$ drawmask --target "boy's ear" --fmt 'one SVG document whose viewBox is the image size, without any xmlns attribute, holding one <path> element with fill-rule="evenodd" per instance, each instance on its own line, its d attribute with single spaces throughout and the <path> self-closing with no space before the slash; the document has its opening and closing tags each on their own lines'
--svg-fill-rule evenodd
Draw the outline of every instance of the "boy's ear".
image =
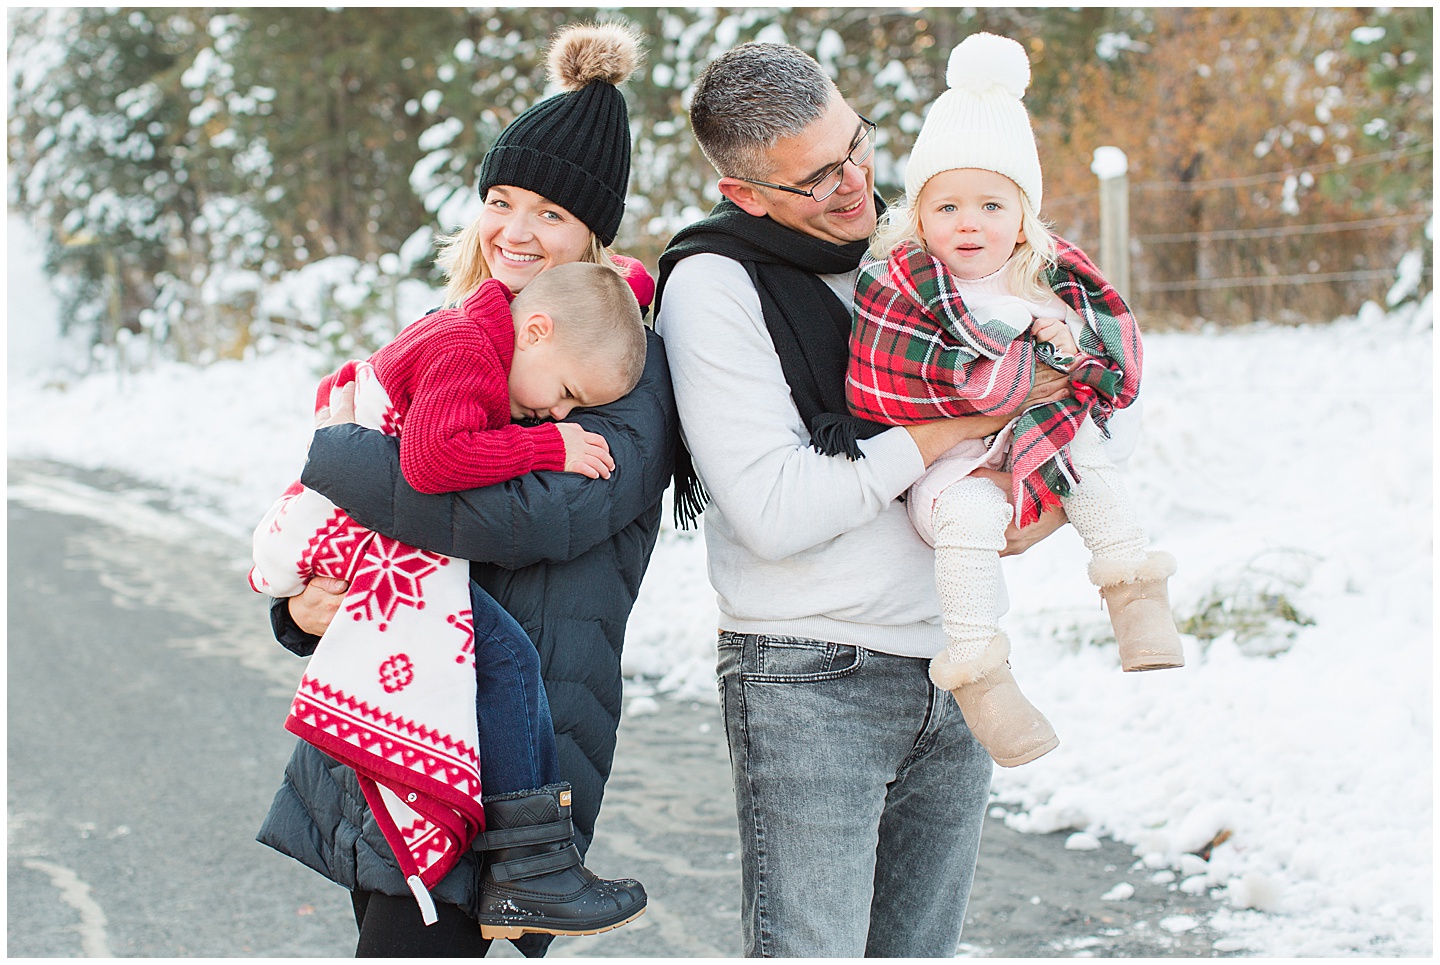
<svg viewBox="0 0 1440 965">
<path fill-rule="evenodd" d="M 546 340 L 552 335 L 554 328 L 553 320 L 547 313 L 536 311 L 526 316 L 517 326 L 516 333 L 516 349 L 530 347 Z"/>
<path fill-rule="evenodd" d="M 764 197 L 755 185 L 735 178 L 722 177 L 717 185 L 721 195 L 730 200 L 748 214 L 761 218 L 769 213 Z"/>
</svg>

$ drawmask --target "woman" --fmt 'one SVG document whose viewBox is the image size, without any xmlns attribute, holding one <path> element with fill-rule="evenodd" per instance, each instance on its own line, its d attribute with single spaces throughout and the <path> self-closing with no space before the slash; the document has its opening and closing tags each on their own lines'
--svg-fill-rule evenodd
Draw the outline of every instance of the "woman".
<svg viewBox="0 0 1440 965">
<path fill-rule="evenodd" d="M 531 474 L 505 484 L 457 494 L 422 496 L 404 482 L 394 438 L 350 424 L 317 430 L 302 480 L 373 530 L 426 550 L 472 560 L 471 577 L 518 621 L 538 647 L 558 745 L 560 777 L 571 785 L 574 845 L 582 855 L 591 839 L 613 753 L 621 706 L 620 656 L 625 626 L 658 533 L 662 495 L 669 482 L 677 424 L 662 345 L 651 333 L 644 375 L 634 392 L 610 406 L 577 412 L 571 419 L 606 438 L 618 469 L 605 481 L 558 473 Z M 478 184 L 485 206 L 477 221 L 448 244 L 439 261 L 450 277 L 445 300 L 453 304 L 489 276 L 516 290 L 550 266 L 579 260 L 604 262 L 623 213 L 631 150 L 626 106 L 616 87 L 638 65 L 638 42 L 631 31 L 611 24 L 562 30 L 552 50 L 551 65 L 570 89 L 530 108 L 506 129 L 483 160 Z M 433 890 L 440 921 L 426 928 L 348 769 L 301 742 L 258 838 L 350 889 L 360 932 L 357 957 L 483 955 L 488 949 L 475 922 L 482 863 L 473 851 Z M 303 656 L 311 651 L 343 598 L 343 584 L 316 580 L 300 596 L 275 602 L 272 619 L 279 642 Z M 527 935 L 515 942 L 527 956 L 543 955 L 551 936 Z M 649 303 L 647 274 L 624 259 L 641 304 Z"/>
</svg>

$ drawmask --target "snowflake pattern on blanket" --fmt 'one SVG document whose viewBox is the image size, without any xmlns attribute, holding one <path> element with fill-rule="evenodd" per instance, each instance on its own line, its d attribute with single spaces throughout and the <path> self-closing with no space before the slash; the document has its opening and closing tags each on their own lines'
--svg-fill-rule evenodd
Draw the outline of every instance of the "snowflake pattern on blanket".
<svg viewBox="0 0 1440 965">
<path fill-rule="evenodd" d="M 343 604 L 312 657 L 285 722 L 285 728 L 355 770 L 370 808 L 412 889 L 433 887 L 453 866 L 483 826 L 475 701 L 474 638 L 467 563 L 398 542 L 363 527 L 319 493 L 296 483 L 275 503 L 255 531 L 250 582 L 255 591 L 282 598 L 300 593 L 310 578 L 325 575 L 351 583 Z M 330 403 L 330 391 L 354 380 L 357 422 L 396 436 L 403 421 L 367 363 L 350 362 L 320 384 L 316 407 Z M 415 892 L 423 911 L 430 899 Z"/>
</svg>

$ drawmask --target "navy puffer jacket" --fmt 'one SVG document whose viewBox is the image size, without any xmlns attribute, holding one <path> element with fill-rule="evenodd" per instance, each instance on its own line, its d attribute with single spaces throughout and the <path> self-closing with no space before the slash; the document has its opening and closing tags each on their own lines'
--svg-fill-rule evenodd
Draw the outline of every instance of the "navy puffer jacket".
<svg viewBox="0 0 1440 965">
<path fill-rule="evenodd" d="M 658 535 L 663 494 L 670 481 L 678 422 L 662 340 L 649 331 L 647 361 L 635 391 L 610 406 L 576 411 L 570 419 L 606 438 L 617 467 L 608 480 L 592 480 L 573 473 L 535 472 L 503 484 L 453 494 L 421 495 L 403 481 L 396 439 L 352 424 L 317 430 L 301 480 L 350 513 L 362 525 L 405 543 L 471 561 L 471 576 L 519 622 L 537 646 L 556 732 L 561 777 L 572 785 L 576 843 L 583 854 L 591 840 L 613 756 L 621 708 L 621 657 L 625 628 Z M 258 839 L 347 887 L 403 896 L 410 893 L 365 803 L 352 771 L 300 741 Z M 477 863 L 469 855 L 432 892 L 437 899 L 471 910 L 478 881 Z M 318 640 L 295 628 L 284 600 L 271 609 L 278 639 L 291 650 L 307 656 Z"/>
</svg>

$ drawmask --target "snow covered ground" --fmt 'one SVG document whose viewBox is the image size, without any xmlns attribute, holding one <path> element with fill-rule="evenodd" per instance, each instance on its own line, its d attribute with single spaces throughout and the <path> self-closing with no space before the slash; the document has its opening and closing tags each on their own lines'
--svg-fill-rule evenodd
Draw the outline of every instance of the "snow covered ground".
<svg viewBox="0 0 1440 965">
<path fill-rule="evenodd" d="M 1077 537 L 1068 529 L 1007 566 L 1016 676 L 1062 737 L 1057 751 L 1020 769 L 997 769 L 992 793 L 1011 826 L 1028 831 L 1075 830 L 1074 848 L 1100 833 L 1133 845 L 1136 863 L 1116 873 L 1112 897 L 1124 901 L 1125 883 L 1156 875 L 1191 893 L 1211 892 L 1225 900 L 1217 949 L 1267 957 L 1430 957 L 1433 953 L 1432 375 L 1433 307 L 1430 299 L 1389 314 L 1372 305 L 1325 326 L 1148 336 L 1144 435 L 1127 475 L 1154 546 L 1173 552 L 1181 563 L 1170 593 L 1187 630 L 1185 670 L 1122 675 Z M 8 454 L 122 471 L 168 488 L 188 514 L 242 537 L 299 470 L 308 441 L 311 400 L 320 361 L 296 349 L 200 369 L 169 363 L 119 375 L 111 364 L 80 378 L 73 363 L 85 354 L 64 341 L 26 227 L 12 216 L 8 259 Z M 630 626 L 626 657 L 630 712 L 640 712 L 657 692 L 713 698 L 714 599 L 706 580 L 702 539 L 665 530 Z M 1218 840 L 1206 862 L 1193 853 Z"/>
</svg>

